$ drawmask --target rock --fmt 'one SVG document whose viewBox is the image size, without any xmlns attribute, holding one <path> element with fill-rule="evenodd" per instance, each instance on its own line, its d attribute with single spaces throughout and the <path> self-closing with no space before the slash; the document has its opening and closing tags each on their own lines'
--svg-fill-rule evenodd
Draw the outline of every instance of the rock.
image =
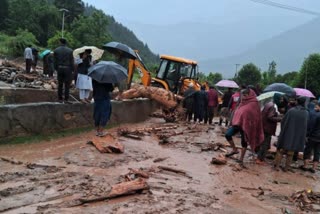
<svg viewBox="0 0 320 214">
<path fill-rule="evenodd" d="M 52 90 L 52 86 L 49 84 L 46 83 L 42 86 L 47 90 Z"/>
<path fill-rule="evenodd" d="M 35 81 L 34 84 L 35 85 L 39 86 L 43 84 L 43 82 L 41 81 Z"/>
<path fill-rule="evenodd" d="M 20 82 L 20 86 L 18 86 L 23 88 L 26 87 L 26 83 L 22 82 Z"/>
<path fill-rule="evenodd" d="M 14 78 L 14 77 L 16 74 L 17 73 L 13 72 L 10 74 L 10 78 Z"/>
<path fill-rule="evenodd" d="M 221 165 L 225 165 L 227 162 L 226 158 L 222 155 L 221 154 L 217 157 L 213 157 L 211 163 L 214 164 Z"/>
<path fill-rule="evenodd" d="M 52 89 L 57 89 L 57 84 L 53 82 L 49 83 L 51 84 Z"/>
</svg>

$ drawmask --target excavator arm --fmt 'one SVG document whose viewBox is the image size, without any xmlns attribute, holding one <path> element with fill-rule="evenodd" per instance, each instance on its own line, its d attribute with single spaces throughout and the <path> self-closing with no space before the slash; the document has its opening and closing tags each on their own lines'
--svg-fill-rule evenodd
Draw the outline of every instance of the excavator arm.
<svg viewBox="0 0 320 214">
<path fill-rule="evenodd" d="M 137 70 L 141 78 L 141 81 L 142 85 L 146 86 L 150 86 L 151 84 L 151 75 L 142 61 L 138 53 L 138 51 L 135 51 L 137 56 L 137 59 L 129 59 L 128 67 L 127 74 L 128 72 L 127 84 L 127 88 L 129 89 L 131 85 L 133 77 L 135 70 Z"/>
</svg>

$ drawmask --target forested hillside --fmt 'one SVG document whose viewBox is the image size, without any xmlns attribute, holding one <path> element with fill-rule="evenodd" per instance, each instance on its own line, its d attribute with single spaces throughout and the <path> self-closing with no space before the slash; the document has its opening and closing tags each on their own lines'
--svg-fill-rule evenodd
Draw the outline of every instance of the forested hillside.
<svg viewBox="0 0 320 214">
<path fill-rule="evenodd" d="M 106 14 L 102 11 L 84 3 L 80 0 L 22 0 L 0 0 L 0 55 L 7 56 L 21 56 L 25 47 L 30 44 L 41 49 L 49 48 L 53 49 L 58 45 L 57 42 L 62 35 L 62 24 L 63 10 L 65 11 L 64 28 L 63 35 L 68 41 L 70 47 L 75 48 L 85 45 L 93 45 L 99 47 L 108 42 L 113 41 L 118 41 L 126 44 L 135 49 L 139 50 L 142 57 L 147 64 L 158 64 L 158 56 L 152 53 L 148 46 L 139 40 L 134 33 L 119 23 L 112 17 Z"/>
</svg>

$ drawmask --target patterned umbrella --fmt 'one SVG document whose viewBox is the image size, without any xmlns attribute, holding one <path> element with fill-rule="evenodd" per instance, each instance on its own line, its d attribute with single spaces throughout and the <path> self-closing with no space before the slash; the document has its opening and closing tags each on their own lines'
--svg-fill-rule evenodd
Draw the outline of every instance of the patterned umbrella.
<svg viewBox="0 0 320 214">
<path fill-rule="evenodd" d="M 220 81 L 215 85 L 219 87 L 234 88 L 239 88 L 238 84 L 235 82 L 231 80 L 222 80 Z"/>
<path fill-rule="evenodd" d="M 295 91 L 297 96 L 302 96 L 306 97 L 315 98 L 315 97 L 312 92 L 306 89 L 300 88 L 294 88 Z"/>
<path fill-rule="evenodd" d="M 92 61 L 95 61 L 101 58 L 104 52 L 105 51 L 94 46 L 83 46 L 83 47 L 76 49 L 73 51 L 73 56 L 76 58 L 78 58 L 80 53 L 86 52 L 84 51 L 86 50 L 91 50 Z"/>
</svg>

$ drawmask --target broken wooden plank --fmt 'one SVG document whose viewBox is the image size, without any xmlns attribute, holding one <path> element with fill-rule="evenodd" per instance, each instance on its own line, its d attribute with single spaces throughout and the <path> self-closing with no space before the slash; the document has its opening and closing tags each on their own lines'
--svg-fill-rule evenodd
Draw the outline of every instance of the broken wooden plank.
<svg viewBox="0 0 320 214">
<path fill-rule="evenodd" d="M 226 156 L 220 155 L 217 157 L 213 157 L 211 163 L 214 164 L 220 165 L 224 165 L 228 162 L 227 161 L 225 157 Z"/>
<path fill-rule="evenodd" d="M 153 160 L 154 163 L 161 162 L 169 158 L 170 157 L 166 157 L 164 158 L 157 158 Z"/>
<path fill-rule="evenodd" d="M 105 196 L 97 197 L 98 198 L 86 199 L 82 198 L 78 200 L 82 203 L 81 204 L 96 202 L 114 198 L 127 195 L 136 193 L 140 191 L 149 189 L 149 185 L 147 184 L 146 180 L 142 178 L 138 178 L 138 179 L 131 181 L 121 183 L 114 185 L 109 193 Z"/>
<path fill-rule="evenodd" d="M 88 142 L 88 143 L 93 145 L 102 153 L 123 153 L 124 151 L 124 146 L 119 142 L 111 135 L 107 135 L 104 137 L 95 137 L 89 141 Z"/>
<path fill-rule="evenodd" d="M 159 169 L 172 172 L 183 175 L 189 178 L 193 178 L 191 176 L 187 174 L 187 172 L 183 170 L 170 167 L 164 166 L 158 166 Z"/>
</svg>

